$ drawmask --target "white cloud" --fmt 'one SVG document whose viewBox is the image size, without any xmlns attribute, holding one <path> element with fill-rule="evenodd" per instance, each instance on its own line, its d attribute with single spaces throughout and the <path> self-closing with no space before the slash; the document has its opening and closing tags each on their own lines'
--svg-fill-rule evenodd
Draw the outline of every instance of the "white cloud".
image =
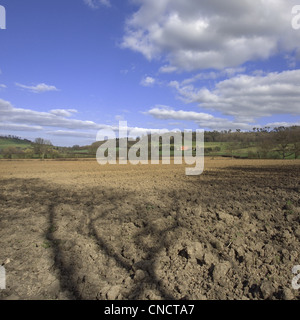
<svg viewBox="0 0 300 320">
<path fill-rule="evenodd" d="M 156 80 L 152 77 L 146 76 L 148 77 L 143 78 L 141 82 L 141 85 L 147 87 L 153 86 L 156 82 Z"/>
<path fill-rule="evenodd" d="M 94 139 L 95 137 L 95 133 L 93 132 L 72 131 L 68 130 L 57 130 L 55 131 L 48 131 L 47 134 L 54 135 L 54 136 L 69 137 L 86 138 Z"/>
<path fill-rule="evenodd" d="M 28 109 L 16 108 L 7 101 L 0 99 L 0 119 L 1 125 L 8 124 L 37 126 L 48 127 L 58 127 L 68 129 L 86 129 L 97 130 L 101 129 L 106 126 L 98 124 L 92 121 L 85 121 L 74 119 L 69 119 L 70 114 L 76 110 L 70 109 L 68 114 L 64 109 L 53 110 L 49 112 L 41 112 Z M 60 110 L 60 114 L 56 111 Z"/>
<path fill-rule="evenodd" d="M 41 93 L 51 91 L 58 91 L 58 89 L 54 86 L 43 83 L 33 86 L 29 86 L 17 83 L 15 85 L 23 89 L 25 89 L 35 93 Z"/>
<path fill-rule="evenodd" d="M 252 122 L 262 117 L 283 114 L 291 114 L 296 116 L 300 116 L 299 100 L 300 102 L 300 70 L 293 70 L 291 71 L 284 71 L 280 73 L 276 72 L 267 74 L 246 75 L 242 74 L 237 75 L 229 79 L 218 82 L 214 89 L 210 90 L 205 87 L 197 88 L 192 85 L 184 85 L 174 81 L 170 83 L 178 92 L 182 100 L 188 103 L 197 103 L 200 107 L 222 113 L 224 115 L 232 116 L 239 121 L 246 122 Z"/>
<path fill-rule="evenodd" d="M 0 84 L 0 88 L 4 89 L 8 87 L 4 84 Z"/>
<path fill-rule="evenodd" d="M 177 67 L 169 65 L 165 65 L 163 66 L 158 70 L 162 73 L 172 73 L 176 71 L 177 71 Z"/>
<path fill-rule="evenodd" d="M 166 0 L 155 1 L 151 0 L 134 0 L 140 7 L 126 23 L 126 28 L 122 46 L 141 53 L 149 60 L 162 58 L 169 63 L 161 67 L 160 72 L 188 71 L 211 68 L 222 69 L 228 67 L 236 67 L 248 61 L 260 59 L 266 59 L 280 51 L 292 52 L 299 47 L 300 37 L 300 32 L 295 32 L 291 26 L 292 17 L 291 12 L 293 5 L 297 4 L 297 0 L 228 0 L 224 1 L 216 0 L 200 0 L 196 1 Z"/>
<path fill-rule="evenodd" d="M 95 9 L 99 8 L 101 5 L 105 6 L 110 7 L 111 5 L 109 0 L 84 0 L 84 3 L 88 5 L 90 8 Z"/>
<path fill-rule="evenodd" d="M 226 77 L 231 77 L 238 74 L 245 72 L 246 68 L 244 67 L 241 67 L 237 68 L 226 68 L 223 70 L 218 72 L 214 71 L 208 72 L 203 72 L 196 75 L 191 78 L 186 79 L 181 82 L 181 85 L 185 85 L 201 80 L 215 80 L 219 78 Z"/>
<path fill-rule="evenodd" d="M 77 110 L 73 109 L 52 109 L 54 110 L 50 110 L 50 113 L 55 115 L 57 116 L 66 117 L 70 117 L 73 113 L 77 113 Z"/>
<path fill-rule="evenodd" d="M 189 111 L 185 111 L 181 110 L 179 111 L 175 111 L 168 107 L 164 106 L 158 106 L 154 108 L 153 108 L 146 113 L 158 119 L 170 120 L 170 119 L 175 120 L 179 120 L 200 121 L 205 121 L 214 119 L 215 118 L 211 115 L 206 113 L 200 113 Z"/>
<path fill-rule="evenodd" d="M 207 128 L 215 130 L 226 130 L 230 129 L 235 130 L 235 129 L 248 130 L 252 130 L 253 126 L 260 127 L 260 125 L 255 125 L 247 123 L 228 120 L 229 119 L 219 118 L 214 116 L 210 114 L 204 113 L 200 113 L 189 111 L 185 111 L 181 110 L 177 111 L 165 106 L 158 106 L 149 110 L 146 114 L 150 115 L 157 119 L 169 120 L 192 121 L 196 123 L 200 128 Z"/>
<path fill-rule="evenodd" d="M 90 138 L 96 139 L 97 130 L 111 130 L 118 132 L 120 127 L 114 126 L 96 123 L 92 121 L 84 121 L 70 118 L 71 115 L 77 111 L 74 109 L 54 109 L 47 112 L 41 112 L 28 109 L 19 108 L 15 108 L 10 102 L 0 99 L 0 124 L 1 122 L 0 130 L 2 129 L 6 131 L 33 131 L 40 131 L 39 134 L 46 133 L 54 136 Z M 140 136 L 152 132 L 160 132 L 160 130 L 148 128 L 132 127 L 128 126 L 130 136 Z"/>
<path fill-rule="evenodd" d="M 4 123 L 3 125 L 2 123 L 0 127 L 1 131 L 30 131 L 30 132 L 34 131 L 38 131 L 42 130 L 42 127 L 40 126 L 35 126 L 23 124 L 16 124 Z"/>
<path fill-rule="evenodd" d="M 289 122 L 276 122 L 268 123 L 264 126 L 273 128 L 278 127 L 283 127 L 296 126 L 300 126 L 300 121 L 296 121 L 298 122 L 287 123 Z"/>
</svg>

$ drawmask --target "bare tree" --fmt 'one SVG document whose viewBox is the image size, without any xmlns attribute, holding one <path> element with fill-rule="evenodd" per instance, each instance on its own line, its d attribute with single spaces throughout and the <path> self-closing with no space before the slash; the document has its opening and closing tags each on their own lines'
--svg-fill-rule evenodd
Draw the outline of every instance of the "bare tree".
<svg viewBox="0 0 300 320">
<path fill-rule="evenodd" d="M 290 128 L 286 128 L 282 126 L 274 129 L 274 131 L 275 135 L 274 140 L 276 144 L 276 148 L 275 151 L 279 153 L 282 157 L 282 159 L 285 159 L 293 154 L 293 152 L 291 149 L 291 139 Z"/>
<path fill-rule="evenodd" d="M 237 142 L 231 142 L 227 144 L 226 151 L 227 152 L 228 152 L 233 160 L 234 157 L 234 151 L 235 151 L 241 148 L 241 144 Z"/>
<path fill-rule="evenodd" d="M 291 130 L 290 135 L 291 147 L 291 151 L 293 151 L 294 155 L 295 160 L 296 159 L 299 157 L 300 153 L 300 127 L 292 127 Z"/>
<path fill-rule="evenodd" d="M 38 154 L 42 161 L 43 160 L 44 160 L 46 154 L 50 151 L 51 151 L 52 147 L 53 147 L 51 141 L 43 139 L 44 138 L 36 138 L 33 144 L 34 152 Z"/>
<path fill-rule="evenodd" d="M 268 132 L 264 131 L 262 131 L 256 144 L 257 148 L 257 152 L 258 158 L 262 159 L 263 158 L 267 158 L 270 151 L 272 151 L 273 148 L 274 150 L 274 141 L 273 141 L 271 136 Z"/>
<path fill-rule="evenodd" d="M 3 153 L 4 158 L 8 159 L 12 159 L 14 154 L 17 154 L 18 152 L 16 148 L 12 146 L 10 146 L 2 150 L 2 155 Z"/>
</svg>

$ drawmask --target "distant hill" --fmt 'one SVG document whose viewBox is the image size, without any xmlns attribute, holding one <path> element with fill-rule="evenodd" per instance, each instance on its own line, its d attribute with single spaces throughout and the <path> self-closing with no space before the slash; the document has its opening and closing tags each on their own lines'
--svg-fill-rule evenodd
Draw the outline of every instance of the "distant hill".
<svg viewBox="0 0 300 320">
<path fill-rule="evenodd" d="M 22 148 L 27 148 L 31 146 L 32 142 L 31 140 L 25 139 L 19 138 L 21 137 L 14 136 L 8 135 L 10 136 L 0 136 L 0 150 L 6 148 L 11 147 Z"/>
</svg>

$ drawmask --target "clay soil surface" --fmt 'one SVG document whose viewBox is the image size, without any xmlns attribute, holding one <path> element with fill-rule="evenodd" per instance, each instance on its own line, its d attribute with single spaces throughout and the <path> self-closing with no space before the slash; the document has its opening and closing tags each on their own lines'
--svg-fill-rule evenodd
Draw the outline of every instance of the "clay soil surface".
<svg viewBox="0 0 300 320">
<path fill-rule="evenodd" d="M 0 290 L 0 299 L 98 299 L 102 300 L 173 299 L 210 300 L 237 299 L 300 299 L 300 291 L 292 288 L 293 273 L 292 268 L 300 262 L 300 161 L 207 159 L 204 173 L 199 176 L 185 176 L 185 165 L 113 165 L 101 166 L 95 161 L 0 161 L 0 264 L 6 269 L 6 290 Z"/>
</svg>

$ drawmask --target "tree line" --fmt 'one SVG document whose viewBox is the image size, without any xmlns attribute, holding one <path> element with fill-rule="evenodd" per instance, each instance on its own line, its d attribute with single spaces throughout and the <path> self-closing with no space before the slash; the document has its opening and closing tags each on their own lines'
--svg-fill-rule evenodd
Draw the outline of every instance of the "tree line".
<svg viewBox="0 0 300 320">
<path fill-rule="evenodd" d="M 42 160 L 46 157 L 54 157 L 60 153 L 56 150 L 57 148 L 52 145 L 51 141 L 40 138 L 36 138 L 34 142 L 14 136 L 6 136 L 0 138 L 9 139 L 12 143 L 16 142 L 18 146 L 9 146 L 2 149 L 1 152 L 4 158 L 10 159 L 15 158 L 33 158 L 35 154 Z M 24 144 L 24 142 L 30 145 L 30 147 L 22 148 L 22 144 Z"/>
<path fill-rule="evenodd" d="M 255 145 L 256 149 L 256 155 L 251 153 L 251 156 L 261 158 L 272 157 L 271 153 L 276 154 L 281 158 L 284 159 L 288 158 L 292 156 L 296 159 L 300 156 L 300 126 L 294 126 L 288 127 L 281 126 L 271 129 L 270 127 L 258 128 L 253 128 L 253 131 L 244 132 L 238 129 L 235 131 L 230 130 L 205 132 L 205 142 L 227 142 L 229 153 L 233 154 L 234 150 L 241 149 L 245 149 Z"/>
<path fill-rule="evenodd" d="M 215 142 L 227 144 L 225 152 L 227 156 L 233 156 L 237 150 L 244 149 L 249 149 L 247 158 L 280 158 L 284 159 L 292 157 L 296 159 L 300 157 L 300 126 L 294 126 L 288 127 L 280 126 L 272 129 L 269 127 L 259 128 L 255 128 L 251 131 L 246 132 L 238 129 L 234 131 L 230 130 L 216 131 L 205 131 L 204 140 L 206 143 Z M 21 146 L 12 146 L 4 147 L 1 151 L 2 156 L 7 159 L 18 158 L 34 158 L 38 157 L 42 160 L 47 158 L 79 157 L 77 158 L 88 157 L 95 157 L 97 149 L 103 142 L 96 142 L 88 146 L 83 146 L 75 145 L 72 147 L 56 147 L 48 140 L 41 138 L 36 138 L 34 142 L 14 136 L 2 136 L 1 138 L 24 142 L 26 142 L 29 146 L 25 148 Z M 213 148 L 205 148 L 206 154 L 214 151 L 221 152 L 220 146 Z M 196 140 L 196 134 L 194 131 L 192 139 Z M 173 148 L 174 139 L 169 142 Z M 136 142 L 131 142 L 128 143 L 129 147 Z M 255 150 L 251 152 L 251 148 Z"/>
</svg>

